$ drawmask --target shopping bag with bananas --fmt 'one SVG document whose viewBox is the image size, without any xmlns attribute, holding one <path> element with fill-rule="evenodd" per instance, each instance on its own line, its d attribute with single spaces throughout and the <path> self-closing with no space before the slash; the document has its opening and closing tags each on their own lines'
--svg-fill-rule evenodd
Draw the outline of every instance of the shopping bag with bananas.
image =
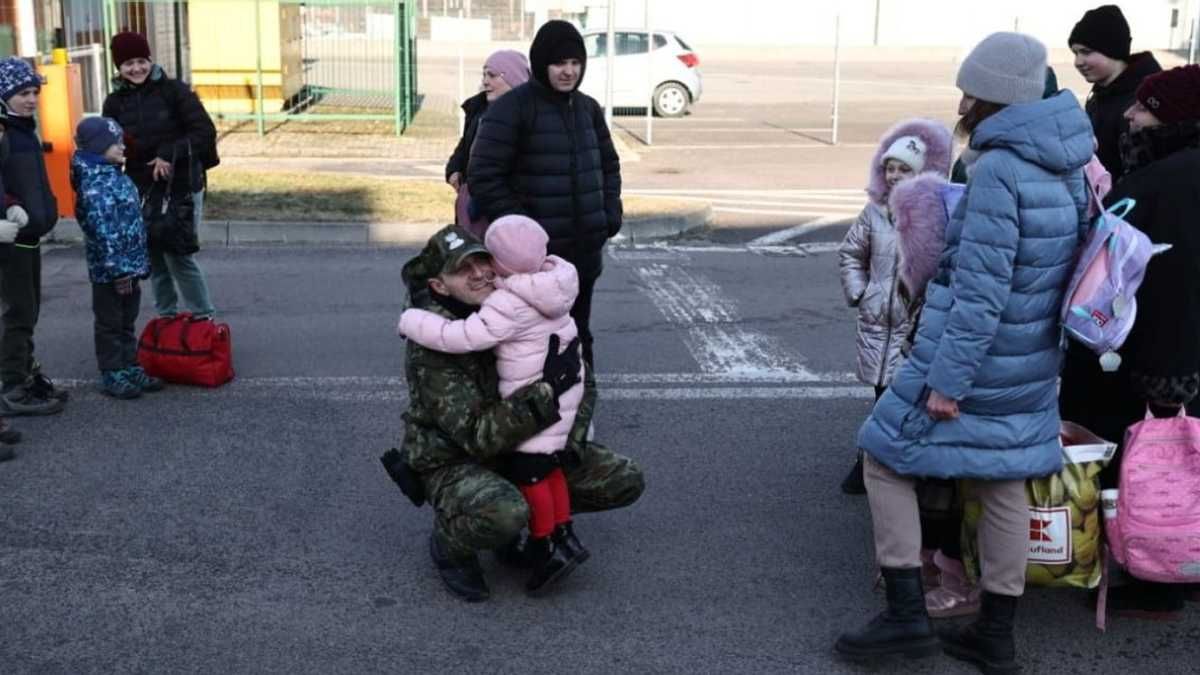
<svg viewBox="0 0 1200 675">
<path fill-rule="evenodd" d="M 1063 422 L 1060 436 L 1063 448 L 1063 468 L 1060 473 L 1041 478 L 1029 479 L 1026 483 L 1026 493 L 1029 506 L 1029 542 L 1026 584 L 1038 586 L 1095 588 L 1099 584 L 1102 570 L 1102 532 L 1099 503 L 1099 473 L 1115 454 L 1116 444 L 1105 441 L 1081 426 L 1070 422 Z M 976 532 L 982 513 L 982 507 L 968 480 L 962 486 L 964 513 L 962 535 L 964 565 L 969 574 L 977 580 L 979 568 Z"/>
</svg>

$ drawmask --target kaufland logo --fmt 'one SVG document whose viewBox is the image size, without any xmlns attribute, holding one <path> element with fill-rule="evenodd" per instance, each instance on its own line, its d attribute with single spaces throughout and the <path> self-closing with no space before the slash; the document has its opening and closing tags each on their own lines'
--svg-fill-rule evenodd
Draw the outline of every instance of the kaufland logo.
<svg viewBox="0 0 1200 675">
<path fill-rule="evenodd" d="M 1049 535 L 1047 531 L 1051 526 L 1053 521 L 1049 520 L 1044 520 L 1040 518 L 1032 518 L 1030 521 L 1030 542 L 1049 542 L 1054 540 Z"/>
<path fill-rule="evenodd" d="M 1073 556 L 1070 513 L 1069 508 L 1064 506 L 1051 508 L 1037 507 L 1029 507 L 1029 545 L 1027 558 L 1029 562 L 1056 565 L 1070 563 Z"/>
</svg>

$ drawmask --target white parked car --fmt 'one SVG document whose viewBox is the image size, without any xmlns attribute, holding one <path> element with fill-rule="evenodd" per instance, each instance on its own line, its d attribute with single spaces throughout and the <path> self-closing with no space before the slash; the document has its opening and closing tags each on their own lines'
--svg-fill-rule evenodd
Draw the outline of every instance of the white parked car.
<svg viewBox="0 0 1200 675">
<path fill-rule="evenodd" d="M 664 117 L 680 117 L 686 114 L 690 106 L 699 100 L 702 92 L 702 78 L 699 66 L 699 59 L 687 43 L 671 31 L 654 32 L 654 50 L 648 50 L 648 33 L 643 29 L 619 29 L 614 32 L 616 48 L 614 58 L 613 108 L 645 108 L 647 100 L 652 102 L 655 113 Z M 588 58 L 586 71 L 581 90 L 604 105 L 608 62 L 607 55 L 607 30 L 594 30 L 583 33 Z"/>
</svg>

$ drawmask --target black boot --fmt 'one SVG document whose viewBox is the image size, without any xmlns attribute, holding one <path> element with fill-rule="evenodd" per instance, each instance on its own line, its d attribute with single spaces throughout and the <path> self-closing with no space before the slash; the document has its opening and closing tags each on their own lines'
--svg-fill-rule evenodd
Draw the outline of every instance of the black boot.
<svg viewBox="0 0 1200 675">
<path fill-rule="evenodd" d="M 520 533 L 502 546 L 494 550 L 495 558 L 506 566 L 517 569 L 529 569 L 533 567 L 533 561 L 529 554 L 528 545 L 528 538 L 524 533 Z"/>
<path fill-rule="evenodd" d="M 841 491 L 848 495 L 862 495 L 866 494 L 866 489 L 864 481 L 864 472 L 862 451 L 860 451 L 854 465 L 841 484 Z"/>
<path fill-rule="evenodd" d="M 473 556 L 460 560 L 452 559 L 446 551 L 445 546 L 435 530 L 430 537 L 430 555 L 445 586 L 455 595 L 468 602 L 478 602 L 486 600 L 490 597 L 490 591 L 485 580 L 477 558 Z"/>
<path fill-rule="evenodd" d="M 590 558 L 590 553 L 587 548 L 583 545 L 574 532 L 572 522 L 568 521 L 567 523 L 557 526 L 553 535 L 557 545 L 563 548 L 566 552 L 567 556 L 577 564 L 581 564 Z"/>
<path fill-rule="evenodd" d="M 555 537 L 531 538 L 527 541 L 526 547 L 530 556 L 534 561 L 533 571 L 526 584 L 526 591 L 533 596 L 540 596 L 549 590 L 556 582 L 560 581 L 572 572 L 578 564 L 576 560 L 569 558 L 566 549 L 555 542 Z"/>
<path fill-rule="evenodd" d="M 952 657 L 973 663 L 986 675 L 1005 675 L 1020 672 L 1021 666 L 1016 662 L 1013 632 L 1015 612 L 1018 598 L 995 594 L 984 591 L 981 598 L 981 611 L 978 619 L 966 627 L 947 630 L 940 633 L 945 652 Z"/>
<path fill-rule="evenodd" d="M 839 654 L 853 659 L 881 656 L 902 655 L 912 658 L 934 655 L 940 651 L 940 646 L 926 611 L 924 594 L 921 582 L 921 568 L 882 568 L 882 575 L 886 582 L 887 608 L 862 629 L 840 635 L 834 647 Z"/>
</svg>

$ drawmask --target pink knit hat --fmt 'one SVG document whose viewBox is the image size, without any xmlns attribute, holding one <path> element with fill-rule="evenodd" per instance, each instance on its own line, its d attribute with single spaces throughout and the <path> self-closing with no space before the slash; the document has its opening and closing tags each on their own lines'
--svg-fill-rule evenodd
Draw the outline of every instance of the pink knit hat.
<svg viewBox="0 0 1200 675">
<path fill-rule="evenodd" d="M 515 274 L 539 272 L 547 254 L 548 235 L 536 221 L 521 215 L 508 215 L 493 221 L 487 230 L 484 242 L 493 259 L 493 264 L 499 274 L 505 277 Z"/>
<path fill-rule="evenodd" d="M 525 55 L 518 51 L 512 50 L 499 50 L 490 55 L 485 63 L 485 67 L 497 73 L 507 82 L 510 87 L 516 87 L 528 81 L 531 76 L 529 63 Z"/>
</svg>

